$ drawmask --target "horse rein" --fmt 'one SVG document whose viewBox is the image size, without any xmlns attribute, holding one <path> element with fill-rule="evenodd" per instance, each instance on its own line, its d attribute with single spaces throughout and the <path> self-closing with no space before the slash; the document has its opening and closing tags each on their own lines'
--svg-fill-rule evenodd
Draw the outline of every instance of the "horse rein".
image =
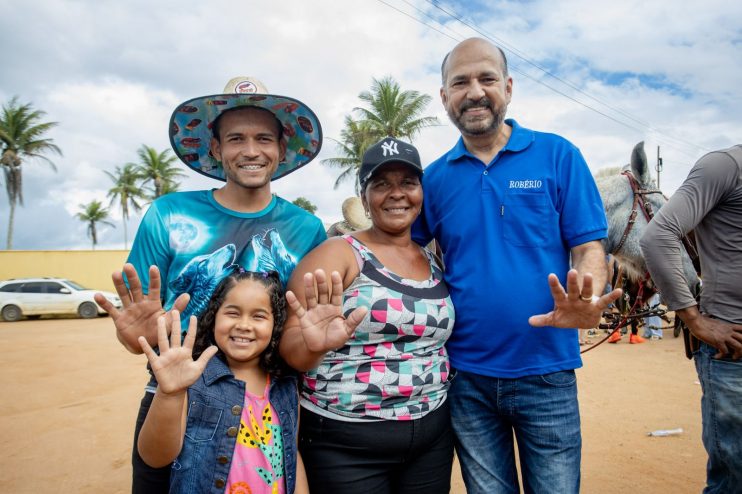
<svg viewBox="0 0 742 494">
<path fill-rule="evenodd" d="M 666 312 L 662 309 L 651 310 L 640 313 L 637 312 L 638 305 L 643 299 L 644 295 L 643 293 L 646 284 L 650 279 L 647 272 L 641 281 L 633 304 L 626 314 L 617 313 L 620 317 L 617 323 L 611 324 L 599 324 L 597 328 L 604 329 L 610 329 L 612 330 L 597 342 L 580 351 L 581 355 L 593 349 L 607 341 L 612 335 L 628 324 L 631 319 L 642 318 L 654 314 L 661 315 Z M 602 316 L 607 320 L 615 314 L 613 311 L 605 311 Z M 619 275 L 613 285 L 617 285 L 619 281 L 622 281 L 622 274 L 619 270 Z"/>
</svg>

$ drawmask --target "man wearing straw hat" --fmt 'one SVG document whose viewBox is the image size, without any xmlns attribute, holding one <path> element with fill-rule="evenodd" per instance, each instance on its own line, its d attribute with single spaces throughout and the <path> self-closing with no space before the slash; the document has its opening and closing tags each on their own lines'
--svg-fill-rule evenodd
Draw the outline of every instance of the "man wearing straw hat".
<svg viewBox="0 0 742 494">
<path fill-rule="evenodd" d="M 190 315 L 198 316 L 205 308 L 216 285 L 239 266 L 252 271 L 277 271 L 285 285 L 298 260 L 327 237 L 321 221 L 304 210 L 271 193 L 270 182 L 286 175 L 309 163 L 319 152 L 323 140 L 320 122 L 312 110 L 296 99 L 270 94 L 259 80 L 239 76 L 229 81 L 223 93 L 191 99 L 179 105 L 171 116 L 169 134 L 173 150 L 185 164 L 199 173 L 226 182 L 221 188 L 168 194 L 154 201 L 142 220 L 123 273 L 114 273 L 113 281 L 125 307 L 119 312 L 103 296 L 95 299 L 110 313 L 115 324 L 119 341 L 132 353 L 142 353 L 137 338 L 143 334 L 151 345 L 157 345 L 156 320 L 167 310 L 178 309 L 186 326 Z M 137 437 L 156 389 L 156 382 L 152 378 L 146 389 L 137 420 L 132 458 L 133 470 L 133 492 L 168 492 L 170 467 L 155 469 L 146 465 L 137 453 Z"/>
</svg>

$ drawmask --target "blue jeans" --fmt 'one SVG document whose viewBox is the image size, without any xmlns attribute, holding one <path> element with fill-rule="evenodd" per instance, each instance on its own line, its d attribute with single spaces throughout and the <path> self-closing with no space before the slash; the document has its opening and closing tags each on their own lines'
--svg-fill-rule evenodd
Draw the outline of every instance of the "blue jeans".
<svg viewBox="0 0 742 494">
<path fill-rule="evenodd" d="M 718 350 L 702 342 L 701 347 L 695 354 L 695 365 L 703 391 L 701 406 L 703 430 L 702 435 L 703 444 L 709 456 L 707 466 L 707 485 L 703 492 L 707 494 L 725 493 L 742 493 L 742 361 L 734 361 L 727 359 L 712 359 Z"/>
<path fill-rule="evenodd" d="M 452 423 L 456 438 L 456 448 L 468 494 L 519 493 L 519 485 L 514 454 L 514 436 L 517 441 L 525 493 L 542 493 L 553 492 L 563 494 L 578 493 L 580 481 L 581 438 L 576 379 L 574 370 L 531 376 L 512 379 L 496 378 L 458 371 L 449 391 Z"/>
</svg>

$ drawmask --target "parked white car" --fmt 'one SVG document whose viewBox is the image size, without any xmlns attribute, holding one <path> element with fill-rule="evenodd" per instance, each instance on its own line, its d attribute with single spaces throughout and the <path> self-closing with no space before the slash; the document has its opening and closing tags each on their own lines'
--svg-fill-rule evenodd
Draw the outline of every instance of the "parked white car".
<svg viewBox="0 0 742 494">
<path fill-rule="evenodd" d="M 94 295 L 99 290 L 90 290 L 68 279 L 56 278 L 25 278 L 23 279 L 13 279 L 0 282 L 0 313 L 5 321 L 14 322 L 25 316 L 37 317 L 44 314 L 77 314 L 83 318 L 92 318 L 105 313 L 94 300 Z M 101 292 L 116 308 L 121 308 L 122 304 L 120 299 L 116 294 L 109 292 Z"/>
</svg>

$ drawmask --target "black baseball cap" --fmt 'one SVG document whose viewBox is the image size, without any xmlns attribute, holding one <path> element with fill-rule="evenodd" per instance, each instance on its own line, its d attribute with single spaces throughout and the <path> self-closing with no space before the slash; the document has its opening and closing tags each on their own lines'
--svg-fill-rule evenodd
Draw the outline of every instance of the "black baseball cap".
<svg viewBox="0 0 742 494">
<path fill-rule="evenodd" d="M 382 166 L 389 163 L 401 163 L 411 166 L 421 177 L 423 170 L 418 152 L 416 148 L 410 144 L 392 137 L 386 137 L 368 148 L 364 154 L 359 172 L 359 182 L 362 188 L 375 172 Z"/>
</svg>

